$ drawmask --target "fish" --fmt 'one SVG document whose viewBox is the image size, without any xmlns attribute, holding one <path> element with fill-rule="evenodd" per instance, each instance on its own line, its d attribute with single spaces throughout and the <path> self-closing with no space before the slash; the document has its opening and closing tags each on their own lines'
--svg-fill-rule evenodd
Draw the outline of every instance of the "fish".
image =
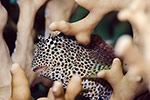
<svg viewBox="0 0 150 100">
<path fill-rule="evenodd" d="M 97 34 L 91 35 L 91 42 L 87 45 L 83 45 L 79 43 L 78 42 L 73 36 L 67 36 L 62 33 L 58 34 L 60 35 L 54 36 L 50 35 L 47 39 L 42 38 L 44 37 L 39 37 L 39 41 L 36 46 L 33 59 L 32 62 L 32 70 L 36 72 L 39 75 L 55 81 L 61 81 L 63 84 L 63 88 L 65 89 L 70 80 L 72 76 L 77 75 L 81 77 L 82 81 L 82 85 L 83 89 L 81 93 L 84 97 L 87 97 L 92 100 L 98 100 L 100 99 L 105 100 L 109 100 L 113 90 L 110 84 L 105 80 L 97 77 L 97 73 L 102 70 L 109 70 L 111 67 L 112 62 L 115 57 L 116 57 L 112 48 L 98 35 Z"/>
</svg>

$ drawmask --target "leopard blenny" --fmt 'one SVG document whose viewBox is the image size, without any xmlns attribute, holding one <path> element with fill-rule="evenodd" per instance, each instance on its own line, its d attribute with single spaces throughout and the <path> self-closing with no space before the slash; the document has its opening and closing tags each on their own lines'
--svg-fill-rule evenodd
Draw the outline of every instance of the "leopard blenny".
<svg viewBox="0 0 150 100">
<path fill-rule="evenodd" d="M 37 45 L 32 63 L 32 67 L 33 71 L 34 71 L 40 75 L 56 81 L 57 80 L 62 81 L 64 87 L 65 89 L 70 79 L 73 75 L 77 75 L 81 77 L 82 78 L 82 82 L 83 90 L 81 94 L 86 97 L 88 97 L 92 100 L 96 100 L 100 99 L 107 100 L 109 99 L 112 93 L 112 89 L 108 82 L 105 80 L 95 77 L 97 73 L 101 70 L 108 69 L 110 69 L 112 62 L 112 61 L 115 57 L 115 56 L 111 47 L 104 42 L 100 36 L 96 35 L 92 35 L 90 44 L 85 46 L 80 44 L 72 37 L 66 36 L 61 33 L 57 36 L 50 36 L 46 39 L 42 38 L 41 37 L 39 43 L 37 43 Z"/>
</svg>

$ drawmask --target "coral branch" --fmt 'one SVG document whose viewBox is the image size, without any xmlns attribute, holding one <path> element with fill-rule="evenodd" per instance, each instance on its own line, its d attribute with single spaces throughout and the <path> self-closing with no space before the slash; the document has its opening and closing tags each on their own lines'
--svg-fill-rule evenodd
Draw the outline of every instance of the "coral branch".
<svg viewBox="0 0 150 100">
<path fill-rule="evenodd" d="M 73 76 L 69 82 L 69 85 L 68 83 L 65 95 L 65 100 L 75 100 L 76 96 L 81 92 L 82 88 L 81 82 L 82 82 L 80 77 L 78 76 Z M 78 88 L 77 89 L 77 87 L 78 87 Z"/>
<path fill-rule="evenodd" d="M 83 44 L 88 44 L 90 41 L 90 36 L 93 31 L 95 27 L 103 17 L 103 16 L 109 12 L 116 10 L 117 11 L 123 8 L 128 4 L 130 0 L 124 0 L 126 1 L 119 0 L 115 1 L 117 0 L 91 0 L 93 1 L 89 0 L 76 0 L 77 3 L 90 11 L 90 13 L 83 19 L 77 22 L 71 24 L 63 21 L 57 22 L 55 22 L 50 25 L 50 29 L 54 31 L 55 30 L 57 30 L 63 32 L 67 35 L 74 35 L 79 42 Z"/>
<path fill-rule="evenodd" d="M 146 91 L 146 88 L 145 83 L 142 79 L 142 77 L 138 74 L 140 73 L 134 72 L 136 73 L 132 73 L 133 71 L 134 70 L 130 70 L 130 71 L 125 74 L 127 75 L 123 75 L 122 68 L 120 60 L 116 58 L 117 59 L 114 59 L 111 70 L 102 71 L 98 73 L 98 77 L 100 78 L 104 78 L 104 79 L 108 80 L 111 85 L 113 89 L 113 93 L 110 99 L 111 100 L 133 100 L 136 96 L 140 94 L 141 92 Z"/>
<path fill-rule="evenodd" d="M 98 73 L 98 75 L 100 78 L 104 78 L 104 79 L 108 80 L 113 88 L 113 93 L 111 97 L 111 100 L 133 100 L 134 98 L 147 90 L 147 81 L 148 77 L 149 77 L 147 73 L 148 67 L 148 62 L 142 54 L 140 50 L 137 47 L 132 40 L 132 38 L 128 36 L 122 36 L 118 41 L 115 47 L 115 54 L 124 59 L 125 64 L 128 64 L 124 67 L 128 67 L 128 69 L 125 75 L 123 75 L 122 68 L 120 61 L 117 59 L 114 60 L 111 69 L 107 71 L 102 71 Z M 120 92 L 121 91 L 123 92 Z"/>
<path fill-rule="evenodd" d="M 71 16 L 75 9 L 76 9 L 77 5 L 74 0 L 51 0 L 47 3 L 45 12 L 46 26 L 45 33 L 45 37 L 48 37 L 50 32 L 54 33 L 52 34 L 60 33 L 58 32 L 54 32 L 50 31 L 49 28 L 49 24 L 53 22 L 54 21 L 59 21 L 63 20 L 68 22 L 69 21 Z"/>
<path fill-rule="evenodd" d="M 22 68 L 19 64 L 15 63 L 14 64 L 13 63 L 11 67 L 12 81 L 12 92 L 10 100 L 30 100 L 31 96 L 30 90 L 29 86 L 30 88 L 28 81 L 26 77 L 26 75 Z"/>
<path fill-rule="evenodd" d="M 135 45 L 134 48 L 138 48 L 138 54 L 133 54 L 131 55 L 136 56 L 140 55 L 140 58 L 138 57 L 135 58 L 135 62 L 138 64 L 134 66 L 138 67 L 139 66 L 141 70 L 145 70 L 142 72 L 145 73 L 145 80 L 147 83 L 150 91 L 150 79 L 149 74 L 150 66 L 149 68 L 150 62 L 149 64 L 150 58 L 150 46 L 149 48 L 150 40 L 149 42 L 150 34 L 150 28 L 149 30 L 150 24 L 150 20 L 149 22 L 150 14 L 150 1 L 148 0 L 143 0 L 145 1 L 139 0 L 133 0 L 131 5 L 127 8 L 121 11 L 118 16 L 120 20 L 127 20 L 131 23 L 134 30 L 133 43 Z M 128 59 L 131 57 L 129 56 L 127 59 Z"/>
<path fill-rule="evenodd" d="M 17 36 L 16 53 L 15 51 L 12 57 L 13 62 L 17 62 L 17 63 L 21 64 L 21 65 L 24 69 L 27 74 L 28 72 L 27 76 L 29 80 L 30 84 L 31 84 L 34 78 L 34 74 L 31 70 L 31 63 L 33 56 L 33 41 L 32 32 L 34 21 L 35 15 L 37 11 L 46 1 L 47 0 L 19 0 L 19 4 L 20 12 L 19 20 L 17 25 L 18 31 Z"/>
<path fill-rule="evenodd" d="M 150 57 L 150 49 L 148 45 L 150 44 L 150 41 L 146 41 L 149 40 L 150 34 L 149 35 L 150 31 L 149 29 L 150 25 L 149 19 L 150 15 L 150 9 L 149 11 L 150 7 L 149 8 L 150 3 L 149 0 L 144 0 L 144 2 L 141 0 L 133 0 L 132 4 L 126 9 L 123 10 L 119 13 L 118 18 L 121 20 L 127 20 L 131 23 L 133 28 L 134 28 L 134 42 L 140 50 L 144 53 L 146 53 L 143 55 Z"/>
<path fill-rule="evenodd" d="M 0 74 L 1 72 L 0 79 L 0 97 L 5 99 L 8 100 L 9 97 L 11 93 L 11 78 L 10 71 L 10 67 L 12 63 L 10 57 L 9 51 L 7 46 L 4 40 L 3 35 L 3 30 L 5 25 L 7 21 L 7 16 L 8 18 L 7 12 L 0 2 Z"/>
<path fill-rule="evenodd" d="M 124 61 L 127 66 L 127 71 L 125 75 L 122 74 L 124 73 L 120 73 L 119 70 L 120 70 L 118 66 L 122 67 L 121 66 L 119 63 L 119 65 L 115 64 L 120 62 L 115 60 L 114 61 L 112 65 L 112 69 L 108 71 L 103 71 L 98 74 L 99 77 L 104 78 L 109 81 L 113 88 L 113 93 L 111 97 L 111 100 L 133 100 L 135 97 L 143 92 L 145 92 L 149 86 L 148 84 L 150 84 L 148 71 L 149 71 L 150 67 L 149 69 L 150 62 L 149 64 L 150 56 L 150 50 L 149 46 L 150 42 L 149 40 L 150 34 L 149 26 L 150 28 L 149 17 L 150 13 L 149 10 L 150 6 L 149 8 L 150 1 L 146 0 L 144 2 L 141 0 L 133 0 L 131 4 L 126 7 L 122 10 L 120 12 L 118 16 L 119 19 L 125 21 L 123 20 L 128 20 L 131 24 L 133 28 L 134 32 L 133 41 L 132 38 L 128 36 L 124 36 L 119 39 L 116 45 L 115 49 L 116 55 L 123 58 Z M 122 76 L 123 75 L 122 79 L 115 76 Z M 113 68 L 114 67 L 118 68 L 118 71 Z M 115 78 L 115 79 L 113 78 L 114 76 Z"/>
</svg>

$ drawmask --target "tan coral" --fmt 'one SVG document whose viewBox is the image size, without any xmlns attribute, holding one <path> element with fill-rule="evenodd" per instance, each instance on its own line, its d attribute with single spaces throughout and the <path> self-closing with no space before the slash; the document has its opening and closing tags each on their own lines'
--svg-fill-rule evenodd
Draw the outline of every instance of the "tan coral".
<svg viewBox="0 0 150 100">
<path fill-rule="evenodd" d="M 31 97 L 30 88 L 29 83 L 27 79 L 26 75 L 24 71 L 20 65 L 16 63 L 15 63 L 13 64 L 12 64 L 11 68 L 12 82 L 12 89 L 11 98 L 8 100 L 32 100 L 30 99 Z"/>
<path fill-rule="evenodd" d="M 8 18 L 7 12 L 0 2 L 0 74 L 1 72 L 0 79 L 0 97 L 5 99 L 8 100 L 9 97 L 11 93 L 11 85 L 10 87 L 11 83 L 11 80 L 10 67 L 12 63 L 9 52 L 8 48 L 5 41 L 3 37 L 3 29 L 7 21 L 7 16 Z"/>
<path fill-rule="evenodd" d="M 55 34 L 58 35 L 56 34 L 60 32 L 54 32 L 49 30 L 49 24 L 50 24 L 54 21 L 58 21 L 63 20 L 69 22 L 70 18 L 72 14 L 75 10 L 77 7 L 77 5 L 75 1 L 73 0 L 52 0 L 48 1 L 48 2 L 46 6 L 45 13 L 45 24 L 46 22 L 45 27 L 46 27 L 45 30 L 45 37 L 48 37 L 50 32 L 52 32 L 55 36 Z"/>
<path fill-rule="evenodd" d="M 143 63 L 141 60 L 141 56 L 138 51 L 132 43 L 132 41 L 131 37 L 127 36 L 122 36 L 124 37 L 120 38 L 116 46 L 116 54 L 124 59 L 124 61 L 127 65 L 128 66 L 128 70 L 124 76 L 123 71 L 121 63 L 119 59 L 114 59 L 112 66 L 112 67 L 110 70 L 104 71 L 99 72 L 98 75 L 101 78 L 103 78 L 109 81 L 109 82 L 113 88 L 113 93 L 110 100 L 133 100 L 134 98 L 147 90 L 146 81 L 145 75 L 143 67 L 145 67 L 144 61 Z"/>
<path fill-rule="evenodd" d="M 31 63 L 33 55 L 33 46 L 32 31 L 35 15 L 37 11 L 46 1 L 47 0 L 19 0 L 20 15 L 19 20 L 17 26 L 18 30 L 17 37 L 16 43 L 17 41 L 15 52 L 12 56 L 12 59 L 10 56 L 8 48 L 4 40 L 3 35 L 3 29 L 7 21 L 7 12 L 1 4 L 0 5 L 0 22 L 1 20 L 0 27 L 0 49 L 1 47 L 0 54 L 0 64 L 1 71 L 0 80 L 1 78 L 0 85 L 0 97 L 5 99 L 8 100 L 9 96 L 10 98 L 11 90 L 11 81 L 10 68 L 12 64 L 12 63 L 16 62 L 22 65 L 22 66 L 26 73 L 30 83 L 31 84 L 35 78 L 35 74 L 32 72 L 31 67 Z"/>
<path fill-rule="evenodd" d="M 150 58 L 150 54 L 149 50 L 150 50 L 149 46 L 148 46 L 150 42 L 148 41 L 150 36 L 150 28 L 149 30 L 150 24 L 150 20 L 149 22 L 150 14 L 150 6 L 149 8 L 150 3 L 149 0 L 144 0 L 144 2 L 141 0 L 133 0 L 130 6 L 127 8 L 121 11 L 118 16 L 120 20 L 125 21 L 123 20 L 128 20 L 131 24 L 134 30 L 133 29 L 134 33 L 133 31 L 134 39 L 133 37 L 134 42 L 141 51 L 147 55 L 144 56 L 149 56 Z"/>
<path fill-rule="evenodd" d="M 12 56 L 12 58 L 13 62 L 17 62 L 17 63 L 21 64 L 24 69 L 27 74 L 28 72 L 27 76 L 29 79 L 30 85 L 32 82 L 34 77 L 29 77 L 34 75 L 33 74 L 35 73 L 31 72 L 31 63 L 33 56 L 33 41 L 32 32 L 34 21 L 35 15 L 37 11 L 46 1 L 47 0 L 20 0 L 18 1 L 19 3 L 20 13 L 19 20 L 17 26 L 18 31 L 17 34 L 16 51 Z"/>
<path fill-rule="evenodd" d="M 123 8 L 127 6 L 129 4 L 130 0 L 124 0 L 126 1 L 118 0 L 76 0 L 76 1 L 79 5 L 84 7 L 85 8 L 91 12 L 83 19 L 77 22 L 73 23 L 68 23 L 64 21 L 56 22 L 55 22 L 50 25 L 50 29 L 54 31 L 55 30 L 57 30 L 63 32 L 67 35 L 74 35 L 79 42 L 83 44 L 88 44 L 90 41 L 90 36 L 93 31 L 95 27 L 103 17 L 103 16 L 109 12 L 114 11 L 118 11 Z"/>
<path fill-rule="evenodd" d="M 149 8 L 150 2 L 147 0 L 133 0 L 131 4 L 128 7 L 121 11 L 120 12 L 118 16 L 120 20 L 128 20 L 131 24 L 133 28 L 133 40 L 132 38 L 128 36 L 124 36 L 119 39 L 115 47 L 115 51 L 118 56 L 123 58 L 124 62 L 128 65 L 126 66 L 127 71 L 125 75 L 124 76 L 122 72 L 119 71 L 122 69 L 119 61 L 114 61 L 114 63 L 112 65 L 112 69 L 109 71 L 105 71 L 99 72 L 99 77 L 107 79 L 111 84 L 114 90 L 112 95 L 111 100 L 132 100 L 138 95 L 139 95 L 147 90 L 150 86 L 149 76 L 150 64 L 150 50 L 149 46 L 150 42 L 149 40 L 150 36 L 150 28 L 149 30 L 150 23 L 149 19 L 150 15 Z M 115 66 L 118 70 L 114 71 L 113 70 Z M 121 78 L 117 78 L 116 76 L 121 76 Z M 111 77 L 115 77 L 115 79 L 113 78 Z M 116 73 L 116 74 L 114 73 L 115 71 Z"/>
<path fill-rule="evenodd" d="M 145 77 L 144 78 L 147 83 L 147 84 L 150 91 L 150 79 L 149 75 L 150 65 L 150 48 L 149 46 L 150 42 L 149 37 L 150 39 L 150 28 L 149 30 L 150 24 L 150 19 L 149 21 L 150 15 L 150 4 L 149 0 L 133 0 L 132 4 L 126 9 L 122 10 L 119 14 L 118 16 L 120 20 L 127 20 L 131 23 L 134 30 L 133 39 L 134 48 L 138 48 L 138 53 L 140 56 L 140 60 L 137 58 L 135 58 L 136 62 L 139 63 L 141 71 L 142 70 L 144 70 L 143 73 L 145 73 Z M 138 54 L 132 54 L 132 56 L 136 56 Z M 126 58 L 127 60 L 130 56 L 127 58 Z M 134 66 L 137 67 L 137 65 Z M 134 13 L 134 17 L 133 15 Z"/>
</svg>

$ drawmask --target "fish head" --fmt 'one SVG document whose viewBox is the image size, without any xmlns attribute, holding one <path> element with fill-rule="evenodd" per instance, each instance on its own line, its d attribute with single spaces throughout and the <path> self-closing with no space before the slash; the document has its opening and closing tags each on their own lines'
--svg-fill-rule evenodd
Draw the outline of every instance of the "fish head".
<svg viewBox="0 0 150 100">
<path fill-rule="evenodd" d="M 39 41 L 40 40 L 37 44 L 34 52 L 34 57 L 32 61 L 32 70 L 35 71 L 38 75 L 47 77 L 49 78 L 50 76 L 49 75 L 53 70 L 52 71 L 53 67 L 52 69 L 53 66 L 51 66 L 51 62 L 55 61 L 53 59 L 54 56 L 56 56 L 54 50 L 56 50 L 57 43 L 56 42 L 53 37 L 50 36 L 46 39 L 42 38 L 44 37 L 39 37 Z"/>
</svg>

